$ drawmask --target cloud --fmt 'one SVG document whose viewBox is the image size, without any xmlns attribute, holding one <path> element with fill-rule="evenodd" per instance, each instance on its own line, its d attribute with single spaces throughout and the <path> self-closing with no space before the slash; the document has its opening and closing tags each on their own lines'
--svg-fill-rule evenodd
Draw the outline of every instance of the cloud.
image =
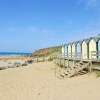
<svg viewBox="0 0 100 100">
<path fill-rule="evenodd" d="M 83 7 L 86 11 L 87 10 L 91 9 L 100 10 L 100 0 L 78 0 L 76 7 L 80 5 L 83 5 Z"/>
<path fill-rule="evenodd" d="M 99 35 L 97 34 L 100 34 L 100 29 L 98 28 L 89 28 L 91 29 L 86 29 L 75 31 L 77 32 L 71 33 L 75 36 L 72 38 L 79 39 L 81 39 L 79 40 L 91 37 L 95 37 Z"/>
<path fill-rule="evenodd" d="M 43 29 L 42 31 L 43 33 L 47 33 L 51 31 L 47 29 Z"/>
<path fill-rule="evenodd" d="M 48 29 L 44 29 L 41 31 L 44 36 L 51 36 L 55 35 L 55 32 L 52 30 Z"/>
<path fill-rule="evenodd" d="M 18 29 L 16 28 L 9 28 L 9 31 L 14 32 L 18 31 Z"/>
<path fill-rule="evenodd" d="M 11 27 L 4 30 L 7 32 L 18 32 L 20 30 L 17 28 Z"/>
<path fill-rule="evenodd" d="M 97 0 L 84 0 L 85 2 L 85 9 L 98 8 L 98 5 L 99 1 Z"/>
<path fill-rule="evenodd" d="M 38 32 L 38 29 L 34 27 L 28 27 L 28 31 L 33 33 Z"/>
</svg>

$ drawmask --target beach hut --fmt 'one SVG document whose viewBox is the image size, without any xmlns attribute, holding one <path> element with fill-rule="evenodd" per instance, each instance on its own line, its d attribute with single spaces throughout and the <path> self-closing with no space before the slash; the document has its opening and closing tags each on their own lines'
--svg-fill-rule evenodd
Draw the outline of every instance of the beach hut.
<svg viewBox="0 0 100 100">
<path fill-rule="evenodd" d="M 79 58 L 81 57 L 82 51 L 82 42 L 84 41 L 78 41 L 76 47 L 76 57 Z"/>
<path fill-rule="evenodd" d="M 97 50 L 100 51 L 100 33 L 97 37 L 98 39 L 97 46 Z M 99 60 L 100 58 L 100 56 L 98 56 Z M 98 53 L 99 55 L 100 55 L 100 53 Z"/>
<path fill-rule="evenodd" d="M 92 51 L 98 51 L 99 49 L 99 45 L 100 41 L 99 43 L 99 37 L 93 37 L 90 39 L 89 46 L 89 59 L 91 59 L 91 54 Z M 95 56 L 93 57 L 92 58 L 98 58 Z"/>
<path fill-rule="evenodd" d="M 77 42 L 73 42 L 72 45 L 72 53 L 75 54 L 76 54 L 76 48 Z"/>
<path fill-rule="evenodd" d="M 98 45 L 98 49 L 97 47 L 98 51 L 100 51 L 100 39 L 99 38 L 97 45 Z M 98 56 L 99 60 L 100 58 L 100 56 Z M 100 55 L 100 53 L 98 53 L 99 55 Z"/>
<path fill-rule="evenodd" d="M 68 46 L 69 45 L 65 44 L 64 49 L 64 50 L 66 56 L 68 52 Z"/>
<path fill-rule="evenodd" d="M 84 39 L 82 43 L 82 58 L 85 59 L 89 59 L 89 43 L 91 39 L 91 38 L 87 39 Z"/>
<path fill-rule="evenodd" d="M 68 46 L 68 56 L 71 57 L 72 53 L 72 43 L 69 43 Z"/>
<path fill-rule="evenodd" d="M 66 46 L 62 45 L 62 56 L 64 53 L 64 47 Z"/>
<path fill-rule="evenodd" d="M 100 38 L 98 41 L 98 51 L 100 51 Z M 98 56 L 98 57 L 100 60 L 100 56 Z M 100 53 L 98 54 L 100 55 Z"/>
<path fill-rule="evenodd" d="M 68 46 L 68 53 L 72 53 L 72 43 L 69 43 Z"/>
</svg>

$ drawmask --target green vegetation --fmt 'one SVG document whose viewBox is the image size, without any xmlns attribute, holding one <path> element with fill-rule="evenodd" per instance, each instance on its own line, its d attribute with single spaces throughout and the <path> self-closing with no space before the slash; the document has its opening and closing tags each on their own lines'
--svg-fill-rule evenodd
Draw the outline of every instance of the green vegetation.
<svg viewBox="0 0 100 100">
<path fill-rule="evenodd" d="M 38 50 L 37 49 L 34 53 L 33 51 L 32 57 L 41 57 L 45 56 L 43 57 L 51 56 L 55 53 L 61 53 L 61 46 L 54 46 L 56 47 L 51 47 Z M 50 60 L 51 60 L 51 59 L 50 58 Z"/>
<path fill-rule="evenodd" d="M 60 67 L 63 68 L 64 67 L 61 63 Z"/>
<path fill-rule="evenodd" d="M 67 67 L 63 67 L 65 66 L 61 64 L 60 66 L 59 64 L 60 68 L 67 69 Z"/>
<path fill-rule="evenodd" d="M 67 69 L 69 67 L 66 67 L 62 64 L 57 63 L 57 67 L 58 66 L 63 69 Z"/>
<path fill-rule="evenodd" d="M 49 61 L 53 61 L 53 58 L 51 57 L 47 60 Z"/>
<path fill-rule="evenodd" d="M 38 58 L 37 57 L 37 62 L 39 62 Z"/>
<path fill-rule="evenodd" d="M 98 70 L 93 69 L 92 71 L 96 74 L 97 77 L 100 77 L 100 71 Z"/>
</svg>

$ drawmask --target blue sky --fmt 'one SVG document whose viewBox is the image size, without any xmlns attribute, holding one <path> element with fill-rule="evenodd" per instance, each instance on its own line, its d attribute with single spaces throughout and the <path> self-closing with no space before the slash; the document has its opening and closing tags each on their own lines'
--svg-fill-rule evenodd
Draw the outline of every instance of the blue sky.
<svg viewBox="0 0 100 100">
<path fill-rule="evenodd" d="M 75 41 L 90 37 L 91 36 L 97 36 L 100 32 L 100 0 L 0 0 L 0 47 L 0 51 L 17 52 L 32 52 L 35 50 L 43 48 L 48 47 L 65 44 Z"/>
</svg>

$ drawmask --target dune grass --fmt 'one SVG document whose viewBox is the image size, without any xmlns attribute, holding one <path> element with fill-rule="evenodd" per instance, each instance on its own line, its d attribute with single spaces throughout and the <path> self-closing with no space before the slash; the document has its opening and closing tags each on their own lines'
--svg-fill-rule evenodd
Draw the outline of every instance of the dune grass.
<svg viewBox="0 0 100 100">
<path fill-rule="evenodd" d="M 100 77 L 100 71 L 95 69 L 91 70 L 96 74 L 96 77 Z"/>
</svg>

